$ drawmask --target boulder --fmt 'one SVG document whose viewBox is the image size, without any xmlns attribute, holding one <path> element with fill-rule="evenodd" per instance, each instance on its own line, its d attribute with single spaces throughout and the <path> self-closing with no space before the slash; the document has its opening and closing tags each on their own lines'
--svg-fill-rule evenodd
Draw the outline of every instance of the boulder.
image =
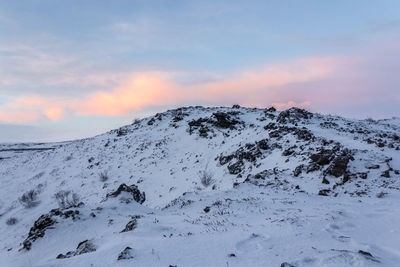
<svg viewBox="0 0 400 267">
<path fill-rule="evenodd" d="M 118 256 L 117 260 L 123 260 L 130 259 L 134 258 L 133 253 L 133 249 L 129 246 L 125 248 Z"/>
<path fill-rule="evenodd" d="M 68 258 L 79 255 L 87 253 L 96 251 L 96 247 L 92 242 L 88 240 L 83 240 L 85 241 L 80 242 L 77 247 L 75 251 L 70 251 L 65 254 L 60 254 L 55 258 L 59 259 L 63 259 Z"/>
<path fill-rule="evenodd" d="M 350 160 L 354 160 L 354 159 L 347 150 L 344 150 L 340 155 L 336 157 L 327 169 L 325 173 L 336 177 L 339 177 L 343 175 L 347 172 L 347 167 Z"/>
<path fill-rule="evenodd" d="M 108 198 L 111 197 L 115 197 L 119 196 L 122 192 L 126 192 L 132 196 L 135 201 L 141 204 L 145 201 L 145 192 L 140 192 L 140 191 L 137 186 L 133 184 L 129 186 L 128 186 L 124 183 L 120 185 L 117 190 L 111 193 L 108 193 L 106 197 Z"/>
</svg>

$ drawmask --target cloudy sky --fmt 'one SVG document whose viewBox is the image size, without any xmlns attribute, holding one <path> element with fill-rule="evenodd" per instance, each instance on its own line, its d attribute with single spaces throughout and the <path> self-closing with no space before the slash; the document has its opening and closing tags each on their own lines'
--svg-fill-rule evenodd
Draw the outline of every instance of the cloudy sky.
<svg viewBox="0 0 400 267">
<path fill-rule="evenodd" d="M 0 142 L 23 141 L 52 141 L 91 136 L 131 122 L 135 119 L 183 105 L 230 105 L 238 103 L 245 106 L 266 107 L 273 105 L 281 110 L 295 105 L 312 111 L 355 118 L 386 118 L 400 115 L 400 1 L 339 0 L 335 1 L 308 0 L 244 1 L 120 1 L 104 1 L 0 0 Z"/>
</svg>

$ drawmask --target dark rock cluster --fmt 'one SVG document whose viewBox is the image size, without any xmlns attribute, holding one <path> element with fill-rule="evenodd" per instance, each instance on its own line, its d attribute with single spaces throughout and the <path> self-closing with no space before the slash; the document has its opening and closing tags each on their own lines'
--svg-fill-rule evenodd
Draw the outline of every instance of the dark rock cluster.
<svg viewBox="0 0 400 267">
<path fill-rule="evenodd" d="M 134 230 L 137 226 L 137 220 L 142 217 L 138 215 L 134 216 L 133 216 L 131 221 L 128 222 L 125 227 L 121 232 L 122 234 L 122 232 L 126 232 Z"/>
<path fill-rule="evenodd" d="M 307 128 L 303 127 L 302 128 L 296 127 L 290 127 L 283 125 L 279 125 L 275 123 L 270 123 L 264 127 L 264 129 L 269 131 L 269 137 L 271 138 L 275 138 L 280 139 L 284 136 L 288 134 L 291 134 L 295 136 L 298 140 L 308 141 L 312 141 L 316 138 L 314 136 Z"/>
<path fill-rule="evenodd" d="M 343 175 L 347 172 L 347 167 L 350 160 L 354 160 L 354 159 L 349 150 L 345 149 L 339 155 L 335 157 L 331 164 L 328 167 L 325 172 L 325 174 L 331 175 L 337 177 L 339 177 Z"/>
<path fill-rule="evenodd" d="M 289 122 L 293 124 L 294 124 L 300 121 L 300 120 L 304 120 L 309 119 L 313 117 L 313 114 L 310 112 L 306 111 L 306 110 L 293 107 L 287 110 L 280 112 L 276 120 L 279 123 L 285 123 Z"/>
<path fill-rule="evenodd" d="M 75 221 L 77 219 L 79 214 L 79 210 L 69 210 L 63 211 L 60 209 L 52 209 L 49 213 L 41 215 L 34 223 L 34 225 L 30 229 L 28 236 L 22 243 L 24 250 L 30 250 L 33 242 L 40 238 L 44 237 L 45 233 L 47 229 L 51 229 L 53 225 L 57 223 L 56 217 L 64 218 L 71 218 Z"/>
<path fill-rule="evenodd" d="M 125 260 L 134 258 L 133 253 L 133 249 L 129 246 L 125 248 L 118 256 L 117 260 Z"/>
<path fill-rule="evenodd" d="M 68 258 L 79 255 L 87 253 L 96 251 L 96 247 L 92 242 L 88 240 L 83 240 L 85 241 L 80 242 L 77 247 L 74 251 L 70 251 L 65 254 L 59 254 L 57 257 L 57 259 L 61 259 Z"/>
<path fill-rule="evenodd" d="M 229 113 L 221 112 L 216 112 L 209 118 L 200 118 L 196 120 L 192 120 L 188 122 L 189 128 L 189 133 L 192 134 L 196 129 L 198 132 L 200 137 L 208 137 L 209 133 L 213 132 L 213 127 L 224 129 L 228 129 L 232 130 L 236 129 L 236 126 L 240 124 L 245 124 L 234 116 L 238 114 L 237 112 L 227 112 Z"/>
<path fill-rule="evenodd" d="M 245 162 L 256 163 L 257 159 L 263 156 L 263 151 L 267 150 L 269 149 L 268 140 L 264 139 L 253 143 L 248 143 L 243 147 L 239 147 L 234 153 L 225 156 L 221 155 L 219 158 L 219 163 L 222 165 L 229 163 L 227 167 L 230 174 L 237 175 L 244 171 Z"/>
<path fill-rule="evenodd" d="M 111 193 L 108 193 L 106 197 L 108 198 L 111 197 L 115 197 L 119 196 L 122 192 L 126 192 L 131 195 L 132 195 L 134 201 L 135 201 L 141 204 L 145 201 L 146 197 L 145 196 L 145 192 L 141 192 L 136 185 L 133 184 L 129 186 L 128 186 L 124 183 L 120 185 L 117 190 Z M 127 198 L 127 202 L 130 202 L 129 198 L 128 200 Z"/>
</svg>

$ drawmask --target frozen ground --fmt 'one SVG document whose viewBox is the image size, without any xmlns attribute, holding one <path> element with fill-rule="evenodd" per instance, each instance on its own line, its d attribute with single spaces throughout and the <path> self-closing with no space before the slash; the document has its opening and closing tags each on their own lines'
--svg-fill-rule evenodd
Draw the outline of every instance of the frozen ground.
<svg viewBox="0 0 400 267">
<path fill-rule="evenodd" d="M 252 266 L 364 266 L 396 266 L 400 260 L 400 173 L 400 120 L 394 119 L 377 121 L 367 120 L 351 120 L 338 117 L 313 114 L 297 109 L 279 112 L 272 109 L 216 108 L 189 107 L 165 112 L 93 138 L 64 143 L 42 144 L 14 144 L 0 145 L 0 261 L 3 266 Z"/>
</svg>

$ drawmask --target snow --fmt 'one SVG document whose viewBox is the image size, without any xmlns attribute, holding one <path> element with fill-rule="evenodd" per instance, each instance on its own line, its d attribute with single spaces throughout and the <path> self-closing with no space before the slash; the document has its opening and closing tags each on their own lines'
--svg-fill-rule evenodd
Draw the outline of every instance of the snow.
<svg viewBox="0 0 400 267">
<path fill-rule="evenodd" d="M 291 111 L 295 122 L 277 123 L 278 111 L 242 108 L 237 109 L 190 107 L 166 112 L 93 138 L 61 143 L 25 144 L 0 144 L 0 261 L 2 266 L 228 266 L 280 266 L 284 261 L 294 266 L 395 266 L 400 260 L 400 211 L 399 198 L 400 141 L 395 138 L 400 132 L 399 120 L 363 121 L 314 114 L 311 118 L 302 118 L 295 109 Z M 29 230 L 40 216 L 58 207 L 54 195 L 61 190 L 76 192 L 85 205 L 68 209 L 80 211 L 77 219 L 56 217 L 57 223 L 45 231 L 44 236 L 34 241 L 30 250 L 21 249 Z M 346 172 L 355 175 L 348 180 L 326 174 L 327 165 L 308 173 L 304 170 L 297 178 L 293 174 L 294 169 L 302 164 L 306 167 L 310 165 L 310 154 L 318 152 L 321 147 L 331 149 L 336 142 L 340 143 L 340 151 L 346 148 L 352 151 L 354 160 L 349 162 Z M 233 162 L 221 165 L 218 158 L 236 153 L 241 146 L 245 152 L 252 153 L 249 144 L 254 144 L 263 139 L 268 139 L 269 150 L 260 150 L 254 162 L 244 160 L 244 166 L 239 175 L 231 175 L 227 166 Z M 200 136 L 198 127 L 191 134 L 188 122 L 202 118 L 214 119 L 214 112 L 223 112 L 243 123 L 230 128 L 219 127 L 208 121 L 203 124 L 208 130 L 207 137 Z M 137 185 L 146 195 L 146 201 L 141 205 L 133 201 L 126 203 L 122 197 L 106 198 L 107 194 L 116 190 L 121 183 Z M 304 127 L 316 137 L 310 140 L 299 139 L 293 132 L 283 133 L 278 138 L 270 137 L 270 131 L 263 128 L 270 123 L 295 128 Z M 96 247 L 96 251 L 58 260 L 57 255 L 73 251 L 83 240 L 90 240 Z M 37 190 L 39 205 L 27 209 L 18 201 L 21 194 L 33 189 Z M 118 256 L 127 246 L 132 248 L 133 259 L 117 260 Z M 139 216 L 136 228 L 131 231 L 120 233 L 134 216 Z M 213 184 L 206 187 L 200 181 L 204 170 L 212 175 Z M 267 177 L 260 179 L 251 178 L 264 170 L 268 171 Z M 330 189 L 329 196 L 317 195 L 321 189 Z M 283 157 L 282 152 L 290 147 L 295 153 Z M 18 223 L 11 225 L 5 223 L 11 218 L 16 218 Z M 381 172 L 389 170 L 390 178 L 381 177 Z M 366 172 L 368 177 L 364 180 L 355 174 Z M 102 182 L 99 175 L 106 172 L 108 179 Z M 367 169 L 374 164 L 380 169 Z M 321 183 L 323 177 L 331 184 Z"/>
</svg>

